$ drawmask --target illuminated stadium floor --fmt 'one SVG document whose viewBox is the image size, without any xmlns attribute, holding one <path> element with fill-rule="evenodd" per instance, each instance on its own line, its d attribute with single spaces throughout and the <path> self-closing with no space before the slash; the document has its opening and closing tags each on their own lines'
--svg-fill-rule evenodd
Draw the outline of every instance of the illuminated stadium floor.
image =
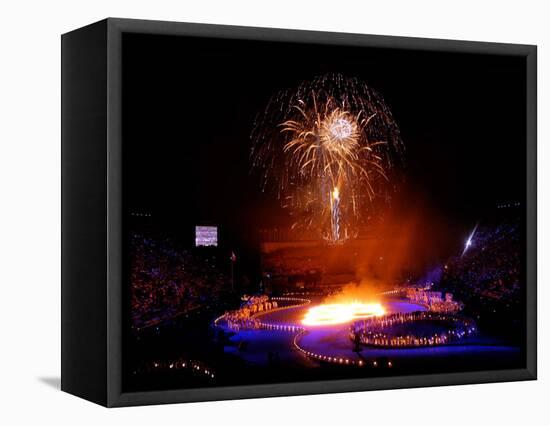
<svg viewBox="0 0 550 426">
<path fill-rule="evenodd" d="M 461 344 L 427 348 L 399 349 L 379 349 L 363 347 L 359 354 L 353 351 L 353 346 L 348 337 L 349 323 L 326 326 L 308 326 L 305 334 L 299 338 L 298 343 L 304 350 L 332 357 L 341 357 L 358 361 L 371 362 L 376 359 L 386 358 L 399 367 L 417 367 L 422 363 L 462 363 L 469 358 L 487 361 L 497 358 L 509 359 L 519 357 L 519 349 L 503 345 L 499 345 L 487 338 L 481 337 L 473 338 Z M 226 352 L 235 354 L 249 362 L 260 365 L 267 365 L 275 359 L 282 364 L 307 367 L 318 367 L 319 363 L 306 357 L 293 346 L 295 333 L 283 331 L 259 330 L 239 330 L 230 340 L 234 343 L 243 342 L 244 346 L 240 351 L 234 346 L 226 346 Z M 265 313 L 261 315 L 262 322 L 270 324 L 289 325 L 299 325 L 307 310 L 319 302 L 314 300 L 311 305 Z M 383 303 L 387 313 L 400 312 L 404 313 L 413 311 L 426 310 L 423 306 L 399 300 L 390 300 Z"/>
</svg>

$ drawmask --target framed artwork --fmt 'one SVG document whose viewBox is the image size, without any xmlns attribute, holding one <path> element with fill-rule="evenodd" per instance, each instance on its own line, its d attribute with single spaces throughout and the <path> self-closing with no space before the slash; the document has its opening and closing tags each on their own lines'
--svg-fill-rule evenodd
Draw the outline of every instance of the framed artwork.
<svg viewBox="0 0 550 426">
<path fill-rule="evenodd" d="M 62 390 L 107 406 L 118 406 L 536 379 L 536 46 L 115 19 L 111 18 L 62 35 Z"/>
</svg>

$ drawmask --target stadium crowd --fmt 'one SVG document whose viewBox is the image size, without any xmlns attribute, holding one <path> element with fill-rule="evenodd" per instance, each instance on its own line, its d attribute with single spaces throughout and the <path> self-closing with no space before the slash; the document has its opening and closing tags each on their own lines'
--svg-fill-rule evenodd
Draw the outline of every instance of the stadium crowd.
<svg viewBox="0 0 550 426">
<path fill-rule="evenodd" d="M 228 278 L 217 265 L 215 256 L 201 256 L 189 250 L 180 249 L 167 239 L 146 236 L 139 233 L 132 233 L 130 243 L 130 276 L 131 312 L 132 326 L 136 329 L 140 329 L 200 308 L 221 298 L 227 286 Z"/>
<path fill-rule="evenodd" d="M 479 225 L 472 237 L 470 246 L 465 248 L 464 252 L 460 255 L 450 259 L 445 265 L 439 286 L 453 293 L 467 305 L 500 304 L 507 306 L 520 302 L 521 280 L 521 246 L 519 223 L 512 221 L 507 221 L 494 225 Z"/>
</svg>

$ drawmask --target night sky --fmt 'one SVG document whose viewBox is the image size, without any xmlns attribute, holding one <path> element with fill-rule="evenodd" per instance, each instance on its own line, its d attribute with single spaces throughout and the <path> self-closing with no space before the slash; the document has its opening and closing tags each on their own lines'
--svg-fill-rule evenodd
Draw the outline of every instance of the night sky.
<svg viewBox="0 0 550 426">
<path fill-rule="evenodd" d="M 328 72 L 335 72 L 362 79 L 384 97 L 400 127 L 406 149 L 394 205 L 396 209 L 418 208 L 427 209 L 450 222 L 466 228 L 501 201 L 519 201 L 525 207 L 525 113 L 526 79 L 524 58 L 467 54 L 227 40 L 134 34 L 124 34 L 123 39 L 123 118 L 124 196 L 126 213 L 141 211 L 153 213 L 152 220 L 167 227 L 189 228 L 196 223 L 210 222 L 223 225 L 233 234 L 276 223 L 283 214 L 274 198 L 261 193 L 259 182 L 249 171 L 250 135 L 256 114 L 262 112 L 271 96 L 279 90 L 297 86 L 300 82 Z"/>
</svg>

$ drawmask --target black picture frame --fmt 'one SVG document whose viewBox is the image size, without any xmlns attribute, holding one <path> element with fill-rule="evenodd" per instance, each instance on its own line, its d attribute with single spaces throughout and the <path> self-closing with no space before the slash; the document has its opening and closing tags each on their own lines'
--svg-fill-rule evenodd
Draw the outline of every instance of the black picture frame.
<svg viewBox="0 0 550 426">
<path fill-rule="evenodd" d="M 537 165 L 537 51 L 536 46 L 524 45 L 289 30 L 109 18 L 66 34 L 62 36 L 62 330 L 62 390 L 108 407 L 343 392 L 527 380 L 534 380 L 537 376 L 537 229 L 537 200 L 536 187 Z M 527 204 L 527 284 L 527 363 L 524 369 L 375 378 L 189 389 L 126 393 L 122 391 L 122 214 L 121 77 L 121 40 L 124 33 L 156 34 L 264 41 L 409 49 L 423 51 L 457 52 L 524 57 L 527 76 L 526 98 Z"/>
</svg>

